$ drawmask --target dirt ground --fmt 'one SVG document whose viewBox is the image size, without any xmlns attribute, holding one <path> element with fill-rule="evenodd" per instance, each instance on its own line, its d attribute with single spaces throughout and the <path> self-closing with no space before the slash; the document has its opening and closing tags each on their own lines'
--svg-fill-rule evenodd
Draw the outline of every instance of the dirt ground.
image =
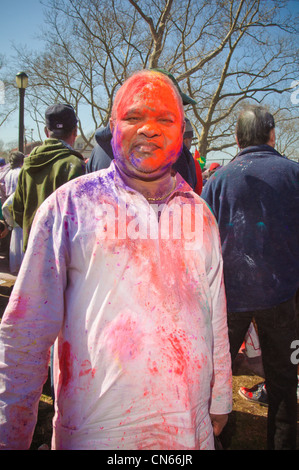
<svg viewBox="0 0 299 470">
<path fill-rule="evenodd" d="M 220 438 L 221 444 L 224 450 L 266 450 L 266 437 L 267 407 L 262 406 L 247 401 L 238 395 L 238 391 L 241 386 L 250 387 L 262 381 L 259 367 L 254 367 L 245 360 L 243 355 L 239 355 L 237 362 L 234 366 L 233 377 L 233 410 L 229 417 L 229 421 Z M 31 447 L 31 450 L 36 450 L 41 446 L 45 444 L 50 448 L 51 444 L 52 428 L 53 407 L 50 388 L 50 381 L 48 377 L 48 380 L 44 386 L 42 395 L 39 404 L 39 411 L 37 423 Z M 0 255 L 0 271 L 2 274 L 0 281 L 0 320 L 9 298 L 15 279 L 12 277 L 3 273 L 7 272 L 7 266 L 5 266 L 3 258 Z M 297 405 L 297 426 L 298 430 L 297 441 L 297 449 L 299 449 L 299 402 Z"/>
</svg>

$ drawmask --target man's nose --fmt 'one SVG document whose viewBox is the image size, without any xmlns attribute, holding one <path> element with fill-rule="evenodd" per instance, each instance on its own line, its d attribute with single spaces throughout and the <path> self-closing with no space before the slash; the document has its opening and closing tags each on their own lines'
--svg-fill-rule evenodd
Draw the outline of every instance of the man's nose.
<svg viewBox="0 0 299 470">
<path fill-rule="evenodd" d="M 153 121 L 149 121 L 145 123 L 138 129 L 137 133 L 145 135 L 147 137 L 153 137 L 160 134 L 159 128 L 157 124 Z"/>
</svg>

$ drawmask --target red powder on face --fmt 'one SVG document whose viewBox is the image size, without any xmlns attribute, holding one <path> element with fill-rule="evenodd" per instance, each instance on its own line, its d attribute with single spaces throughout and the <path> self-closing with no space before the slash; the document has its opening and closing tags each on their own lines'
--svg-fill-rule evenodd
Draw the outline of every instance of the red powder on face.
<svg viewBox="0 0 299 470">
<path fill-rule="evenodd" d="M 130 87 L 126 85 L 125 91 L 117 101 L 113 114 L 113 138 L 112 142 L 116 160 L 126 174 L 142 173 L 142 175 L 154 174 L 156 176 L 164 173 L 176 160 L 181 150 L 183 141 L 183 113 L 180 99 L 172 85 L 168 83 L 167 79 L 159 74 L 152 73 L 145 76 L 138 75 L 129 81 Z"/>
</svg>

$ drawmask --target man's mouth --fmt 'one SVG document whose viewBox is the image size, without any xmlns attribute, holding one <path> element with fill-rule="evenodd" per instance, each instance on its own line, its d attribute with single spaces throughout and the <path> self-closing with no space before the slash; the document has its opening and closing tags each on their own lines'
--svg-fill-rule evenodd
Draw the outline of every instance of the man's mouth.
<svg viewBox="0 0 299 470">
<path fill-rule="evenodd" d="M 160 148 L 159 145 L 158 145 L 153 142 L 140 142 L 134 145 L 134 150 L 141 153 L 151 153 L 156 150 Z"/>
</svg>

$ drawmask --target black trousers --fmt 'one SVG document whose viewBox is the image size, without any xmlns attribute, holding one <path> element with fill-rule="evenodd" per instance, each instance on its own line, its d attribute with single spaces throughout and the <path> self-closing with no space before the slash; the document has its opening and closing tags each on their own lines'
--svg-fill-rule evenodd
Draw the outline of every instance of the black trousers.
<svg viewBox="0 0 299 470">
<path fill-rule="evenodd" d="M 297 326 L 296 297 L 270 309 L 247 312 L 228 312 L 228 328 L 232 362 L 234 360 L 242 344 L 250 323 L 254 319 L 257 326 L 262 356 L 268 400 L 267 439 L 267 446 L 269 450 L 296 450 L 297 406 L 297 364 L 293 364 L 291 360 L 292 349 L 290 344 L 298 338 Z"/>
</svg>

